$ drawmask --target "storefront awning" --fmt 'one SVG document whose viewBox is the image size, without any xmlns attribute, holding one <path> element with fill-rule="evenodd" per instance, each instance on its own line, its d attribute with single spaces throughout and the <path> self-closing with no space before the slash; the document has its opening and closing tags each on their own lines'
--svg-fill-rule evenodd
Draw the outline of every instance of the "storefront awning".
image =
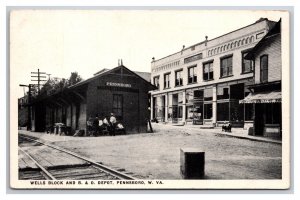
<svg viewBox="0 0 300 200">
<path fill-rule="evenodd" d="M 271 92 L 265 92 L 255 93 L 251 93 L 244 99 L 239 101 L 240 105 L 242 103 L 276 103 L 281 102 L 281 91 L 273 91 Z"/>
</svg>

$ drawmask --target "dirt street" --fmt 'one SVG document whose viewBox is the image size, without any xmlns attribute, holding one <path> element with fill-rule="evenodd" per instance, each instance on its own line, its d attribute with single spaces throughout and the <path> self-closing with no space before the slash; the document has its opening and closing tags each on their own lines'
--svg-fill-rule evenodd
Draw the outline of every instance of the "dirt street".
<svg viewBox="0 0 300 200">
<path fill-rule="evenodd" d="M 173 126 L 153 125 L 153 126 L 155 133 L 148 133 L 116 136 L 92 137 L 83 137 L 57 136 L 44 134 L 30 133 L 35 136 L 38 135 L 42 138 L 53 141 L 55 145 L 71 150 L 107 165 L 123 168 L 127 171 L 153 179 L 181 179 L 179 168 L 180 168 L 180 148 L 191 147 L 199 148 L 205 150 L 205 171 L 207 179 L 281 179 L 281 157 L 282 155 L 281 144 L 275 144 L 228 137 L 216 134 L 217 130 L 185 129 Z"/>
</svg>

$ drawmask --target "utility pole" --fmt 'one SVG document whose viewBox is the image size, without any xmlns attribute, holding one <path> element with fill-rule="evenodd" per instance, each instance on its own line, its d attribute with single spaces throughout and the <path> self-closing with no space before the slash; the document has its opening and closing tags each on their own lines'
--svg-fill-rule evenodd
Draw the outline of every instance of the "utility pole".
<svg viewBox="0 0 300 200">
<path fill-rule="evenodd" d="M 21 84 L 18 86 L 23 87 L 28 87 L 28 104 L 27 102 L 28 106 L 27 104 L 28 108 L 28 121 L 27 130 L 31 130 L 31 110 L 30 106 L 31 100 L 31 88 L 32 84 L 27 85 Z"/>
<path fill-rule="evenodd" d="M 48 75 L 48 80 L 50 80 L 50 78 L 51 74 L 45 74 Z"/>
<path fill-rule="evenodd" d="M 40 82 L 43 81 L 48 81 L 42 78 L 46 78 L 46 72 L 41 72 L 40 73 L 39 68 L 37 72 L 31 72 L 31 74 L 35 74 L 30 76 L 33 78 L 37 78 L 37 80 L 30 80 L 32 81 L 36 81 L 38 82 L 37 86 L 38 84 L 38 96 L 40 93 Z M 45 76 L 42 76 L 43 75 Z"/>
</svg>

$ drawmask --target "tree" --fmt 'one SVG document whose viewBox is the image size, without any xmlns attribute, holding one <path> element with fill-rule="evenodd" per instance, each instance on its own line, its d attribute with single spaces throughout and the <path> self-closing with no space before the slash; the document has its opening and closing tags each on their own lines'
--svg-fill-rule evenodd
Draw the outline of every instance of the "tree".
<svg viewBox="0 0 300 200">
<path fill-rule="evenodd" d="M 50 95 L 62 90 L 81 81 L 82 79 L 78 73 L 76 72 L 71 72 L 71 75 L 69 79 L 55 77 L 48 80 L 41 89 L 40 94 L 40 95 L 44 96 L 45 95 Z M 37 93 L 37 88 L 35 88 L 36 92 L 34 93 Z"/>
<path fill-rule="evenodd" d="M 42 96 L 47 95 L 49 95 L 53 93 L 54 91 L 55 82 L 54 79 L 49 79 L 44 85 L 41 89 L 40 93 Z"/>
<path fill-rule="evenodd" d="M 62 90 L 67 87 L 68 81 L 67 79 L 63 78 L 56 84 L 55 83 L 54 89 L 57 91 Z"/>
<path fill-rule="evenodd" d="M 38 86 L 36 85 L 31 85 L 31 89 L 30 90 L 32 98 L 33 97 L 39 96 L 38 95 Z"/>
<path fill-rule="evenodd" d="M 79 74 L 78 76 L 78 72 L 71 72 L 71 75 L 67 82 L 67 85 L 70 86 L 75 84 L 83 80 L 82 79 L 80 76 Z"/>
</svg>

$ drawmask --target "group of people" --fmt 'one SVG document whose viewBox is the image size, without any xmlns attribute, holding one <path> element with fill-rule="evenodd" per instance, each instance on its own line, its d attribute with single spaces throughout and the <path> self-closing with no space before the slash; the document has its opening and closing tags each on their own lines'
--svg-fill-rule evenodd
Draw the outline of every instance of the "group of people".
<svg viewBox="0 0 300 200">
<path fill-rule="evenodd" d="M 94 119 L 92 116 L 88 119 L 87 124 L 87 135 L 90 136 L 94 136 L 107 135 L 115 136 L 117 129 L 119 132 L 119 130 L 125 133 L 125 131 L 124 127 L 121 123 L 117 123 L 117 120 L 113 113 L 111 113 L 110 116 L 102 117 L 104 118 L 99 118 L 97 114 Z"/>
</svg>

